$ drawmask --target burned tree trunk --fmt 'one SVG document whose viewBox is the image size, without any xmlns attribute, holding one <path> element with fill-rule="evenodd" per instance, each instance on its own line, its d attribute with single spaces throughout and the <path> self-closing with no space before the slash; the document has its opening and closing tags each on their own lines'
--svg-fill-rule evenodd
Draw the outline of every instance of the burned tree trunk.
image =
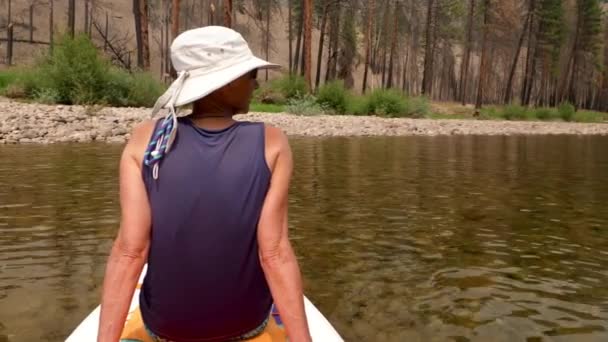
<svg viewBox="0 0 608 342">
<path fill-rule="evenodd" d="M 476 103 L 475 105 L 476 113 L 480 110 L 484 100 L 484 88 L 486 84 L 488 70 L 487 66 L 488 60 L 488 46 L 489 26 L 490 22 L 489 21 L 491 0 L 484 0 L 484 6 L 482 43 L 481 58 L 479 76 L 479 80 Z"/>
<path fill-rule="evenodd" d="M 368 0 L 367 26 L 366 30 L 365 43 L 365 60 L 363 80 L 362 89 L 362 93 L 365 94 L 367 88 L 368 70 L 369 72 L 372 37 L 373 25 L 374 10 L 375 0 Z"/>
<path fill-rule="evenodd" d="M 321 72 L 321 64 L 323 53 L 325 35 L 329 4 L 326 4 L 324 7 L 323 12 L 320 30 L 319 45 L 318 49 L 317 62 L 317 66 L 315 84 L 315 90 L 319 88 Z"/>
</svg>

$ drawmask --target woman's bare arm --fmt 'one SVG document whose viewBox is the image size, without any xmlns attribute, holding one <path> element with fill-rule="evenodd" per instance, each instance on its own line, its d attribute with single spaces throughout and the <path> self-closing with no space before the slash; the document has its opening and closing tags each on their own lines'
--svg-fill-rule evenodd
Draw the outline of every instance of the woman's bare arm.
<svg viewBox="0 0 608 342">
<path fill-rule="evenodd" d="M 123 152 L 120 163 L 120 189 L 121 219 L 120 228 L 109 257 L 104 280 L 98 336 L 98 342 L 117 342 L 120 338 L 128 312 L 129 306 L 140 274 L 147 260 L 150 240 L 151 214 L 146 190 L 141 175 L 141 161 L 145 147 L 155 124 L 151 122 L 146 122 L 134 129 L 132 137 Z"/>
<path fill-rule="evenodd" d="M 292 156 L 287 137 L 278 129 L 271 127 L 266 128 L 266 158 L 272 173 L 271 184 L 264 203 L 258 227 L 258 240 L 261 263 L 274 300 L 286 328 L 290 341 L 295 342 L 307 342 L 311 340 L 304 307 L 302 284 L 299 266 L 288 237 L 287 213 L 288 209 L 288 190 L 293 167 Z"/>
</svg>

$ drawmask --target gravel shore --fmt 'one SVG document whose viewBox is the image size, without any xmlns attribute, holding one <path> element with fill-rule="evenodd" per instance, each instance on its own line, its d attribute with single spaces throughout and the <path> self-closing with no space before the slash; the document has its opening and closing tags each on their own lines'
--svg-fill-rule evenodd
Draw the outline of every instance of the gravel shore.
<svg viewBox="0 0 608 342">
<path fill-rule="evenodd" d="M 546 135 L 557 134 L 580 135 L 608 135 L 608 123 L 591 124 L 556 122 L 531 122 L 472 120 L 391 119 L 372 117 L 346 116 L 300 116 L 284 114 L 251 113 L 237 116 L 237 120 L 262 121 L 280 127 L 289 135 L 300 136 L 400 136 L 423 135 L 429 136 L 442 135 Z M 150 108 L 120 108 L 49 105 L 20 103 L 3 99 L 0 102 L 0 144 L 31 143 L 81 142 L 98 141 L 121 143 L 128 139 L 131 128 L 140 121 L 149 118 Z"/>
</svg>

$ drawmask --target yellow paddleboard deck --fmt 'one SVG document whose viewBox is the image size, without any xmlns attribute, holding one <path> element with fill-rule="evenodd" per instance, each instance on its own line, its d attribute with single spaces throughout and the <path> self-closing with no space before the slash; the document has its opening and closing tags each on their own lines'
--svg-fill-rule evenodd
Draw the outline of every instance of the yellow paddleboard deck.
<svg viewBox="0 0 608 342">
<path fill-rule="evenodd" d="M 146 266 L 140 275 L 140 279 L 131 301 L 129 314 L 123 330 L 122 338 L 122 342 L 154 342 L 145 329 L 139 308 L 139 296 L 141 285 L 147 270 Z M 305 296 L 304 299 L 305 309 L 312 338 L 314 342 L 343 342 L 343 340 L 337 332 L 329 322 Z M 85 318 L 66 340 L 66 342 L 95 342 L 97 338 L 100 310 L 99 305 Z M 283 328 L 281 320 L 277 312 L 273 310 L 267 326 L 263 333 L 257 337 L 247 341 L 264 342 L 280 342 L 287 341 L 286 333 Z"/>
<path fill-rule="evenodd" d="M 139 306 L 134 311 L 130 313 L 121 336 L 121 342 L 155 342 L 146 331 Z M 280 319 L 275 315 L 271 314 L 268 324 L 262 334 L 254 338 L 246 340 L 253 342 L 282 342 L 287 341 L 286 335 L 283 327 L 279 325 Z"/>
</svg>

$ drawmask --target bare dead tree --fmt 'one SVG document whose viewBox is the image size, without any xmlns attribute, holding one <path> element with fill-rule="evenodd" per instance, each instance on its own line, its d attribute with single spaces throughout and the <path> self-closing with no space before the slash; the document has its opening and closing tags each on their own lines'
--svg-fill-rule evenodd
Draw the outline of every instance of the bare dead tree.
<svg viewBox="0 0 608 342">
<path fill-rule="evenodd" d="M 112 35 L 109 34 L 108 27 L 102 28 L 100 24 L 95 20 L 93 18 L 93 26 L 104 42 L 104 46 L 106 46 L 112 61 L 128 70 L 131 70 L 130 55 L 132 54 L 133 50 L 129 48 L 131 42 L 133 37 L 127 32 L 125 32 L 121 35 L 117 33 Z"/>
</svg>

